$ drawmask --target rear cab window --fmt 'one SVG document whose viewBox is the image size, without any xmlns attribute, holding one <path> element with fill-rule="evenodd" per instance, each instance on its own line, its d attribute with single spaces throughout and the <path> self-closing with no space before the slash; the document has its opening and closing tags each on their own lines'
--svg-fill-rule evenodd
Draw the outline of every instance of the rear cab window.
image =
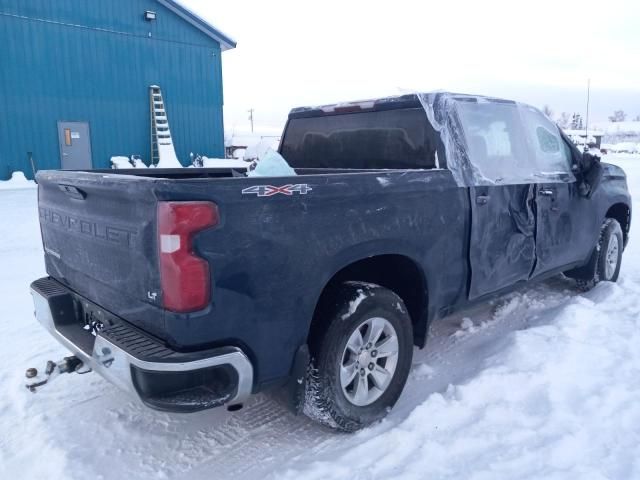
<svg viewBox="0 0 640 480">
<path fill-rule="evenodd" d="M 438 167 L 437 154 L 439 143 L 439 136 L 429 124 L 425 111 L 421 107 L 367 111 L 347 113 L 323 114 L 290 119 L 285 132 L 281 149 L 281 154 L 293 168 L 387 169 L 430 169 Z"/>
</svg>

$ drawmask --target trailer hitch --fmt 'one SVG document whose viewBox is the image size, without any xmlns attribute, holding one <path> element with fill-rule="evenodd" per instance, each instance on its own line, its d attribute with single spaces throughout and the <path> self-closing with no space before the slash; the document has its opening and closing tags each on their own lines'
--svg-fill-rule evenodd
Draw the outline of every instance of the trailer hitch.
<svg viewBox="0 0 640 480">
<path fill-rule="evenodd" d="M 83 370 L 83 362 L 76 356 L 65 357 L 60 361 L 56 362 L 48 360 L 43 375 L 39 375 L 37 368 L 28 368 L 25 373 L 27 380 L 25 387 L 34 393 L 43 386 L 49 383 L 60 374 L 69 373 L 74 373 L 82 374 L 91 372 L 90 368 Z"/>
</svg>

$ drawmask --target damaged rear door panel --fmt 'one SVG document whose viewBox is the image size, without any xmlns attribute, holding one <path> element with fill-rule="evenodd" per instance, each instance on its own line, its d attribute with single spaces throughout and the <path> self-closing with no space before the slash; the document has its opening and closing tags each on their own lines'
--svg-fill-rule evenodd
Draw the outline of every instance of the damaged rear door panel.
<svg viewBox="0 0 640 480">
<path fill-rule="evenodd" d="M 534 196 L 532 185 L 489 186 L 470 187 L 472 225 L 469 251 L 471 270 L 471 280 L 469 292 L 470 300 L 495 292 L 515 283 L 527 280 L 530 276 L 536 261 L 535 231 L 536 219 L 533 206 Z"/>
</svg>

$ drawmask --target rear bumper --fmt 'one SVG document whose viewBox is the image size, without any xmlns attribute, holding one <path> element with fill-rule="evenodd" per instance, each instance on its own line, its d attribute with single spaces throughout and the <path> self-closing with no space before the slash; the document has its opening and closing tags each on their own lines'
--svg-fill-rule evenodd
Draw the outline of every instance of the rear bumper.
<svg viewBox="0 0 640 480">
<path fill-rule="evenodd" d="M 238 347 L 224 347 L 198 352 L 183 353 L 172 350 L 158 340 L 79 296 L 51 278 L 43 278 L 34 282 L 31 286 L 36 318 L 56 339 L 96 372 L 114 384 L 138 398 L 147 406 L 159 410 L 181 412 L 191 412 L 228 404 L 241 404 L 251 393 L 253 385 L 253 367 L 247 356 Z M 95 335 L 86 327 L 85 318 L 99 321 L 101 327 Z"/>
</svg>

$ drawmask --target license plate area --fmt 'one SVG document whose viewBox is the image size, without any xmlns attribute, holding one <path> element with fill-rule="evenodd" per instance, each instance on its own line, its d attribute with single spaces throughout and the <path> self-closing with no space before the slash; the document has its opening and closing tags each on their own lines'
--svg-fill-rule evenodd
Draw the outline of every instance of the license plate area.
<svg viewBox="0 0 640 480">
<path fill-rule="evenodd" d="M 39 319 L 41 323 L 47 324 L 88 356 L 91 356 L 97 333 L 108 326 L 113 325 L 116 321 L 116 317 L 95 304 L 81 297 L 49 277 L 38 280 L 32 284 L 32 288 L 37 295 L 33 295 L 37 314 L 48 318 Z"/>
<path fill-rule="evenodd" d="M 81 324 L 83 330 L 94 337 L 105 328 L 115 325 L 118 321 L 117 317 L 101 308 L 101 307 L 89 301 L 74 294 L 72 294 L 74 298 L 74 303 L 76 303 L 77 319 L 77 323 Z"/>
</svg>

